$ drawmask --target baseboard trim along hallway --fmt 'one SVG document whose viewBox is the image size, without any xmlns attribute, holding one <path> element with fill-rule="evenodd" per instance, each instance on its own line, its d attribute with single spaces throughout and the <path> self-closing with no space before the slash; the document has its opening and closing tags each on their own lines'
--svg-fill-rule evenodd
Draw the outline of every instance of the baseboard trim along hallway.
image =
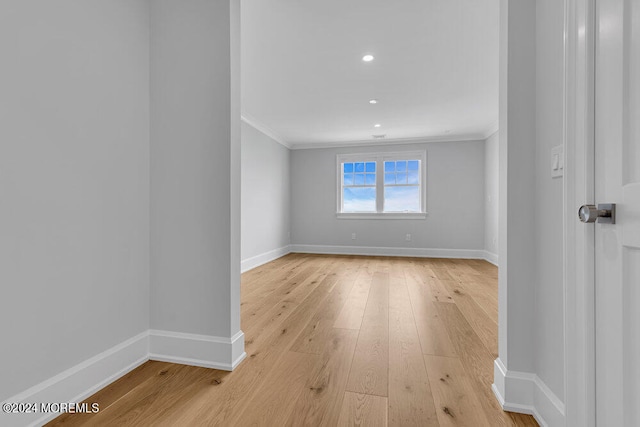
<svg viewBox="0 0 640 427">
<path fill-rule="evenodd" d="M 244 333 L 240 331 L 230 338 L 209 336 L 153 330 L 147 330 L 24 391 L 7 399 L 3 403 L 22 403 L 68 402 L 79 403 L 149 360 L 154 360 L 232 371 L 246 356 L 244 349 Z M 40 412 L 32 413 L 8 414 L 3 411 L 0 415 L 0 425 L 10 427 L 17 426 L 39 426 L 59 416 L 59 412 L 44 413 Z"/>
<path fill-rule="evenodd" d="M 246 357 L 244 350 L 244 333 L 240 331 L 232 337 L 228 338 L 182 333 L 150 330 L 150 342 L 149 359 L 154 360 L 231 371 Z"/>
<path fill-rule="evenodd" d="M 23 403 L 68 402 L 81 402 L 96 392 L 149 360 L 149 332 L 145 331 L 36 385 L 8 399 L 2 403 Z M 8 414 L 3 411 L 0 415 L 0 426 L 32 426 L 41 425 L 57 417 L 60 413 L 32 413 Z"/>
<path fill-rule="evenodd" d="M 422 248 L 388 247 L 352 246 L 326 245 L 308 245 L 294 244 L 290 246 L 290 252 L 295 253 L 344 255 L 379 256 L 419 257 L 428 258 L 467 259 L 482 259 L 496 265 L 497 260 L 493 260 L 490 253 L 481 249 L 456 249 Z"/>
<path fill-rule="evenodd" d="M 498 259 L 497 255 L 486 250 L 476 249 L 449 249 L 427 248 L 405 248 L 383 247 L 351 246 L 325 245 L 312 245 L 292 244 L 280 248 L 274 249 L 246 259 L 241 262 L 241 272 L 244 273 L 267 263 L 275 260 L 291 253 L 326 254 L 333 255 L 389 256 L 414 257 L 460 259 L 482 259 L 494 265 L 498 266 Z"/>
<path fill-rule="evenodd" d="M 507 370 L 499 358 L 494 361 L 494 383 L 491 387 L 503 410 L 531 414 L 542 427 L 565 425 L 565 407 L 562 402 L 536 374 Z"/>
<path fill-rule="evenodd" d="M 485 250 L 483 259 L 492 264 L 496 266 L 498 266 L 498 255 L 487 250 Z"/>
<path fill-rule="evenodd" d="M 255 256 L 246 259 L 241 262 L 241 273 L 243 273 L 257 267 L 272 261 L 288 254 L 291 253 L 291 247 L 292 246 L 288 245 L 283 247 L 271 250 Z"/>
</svg>

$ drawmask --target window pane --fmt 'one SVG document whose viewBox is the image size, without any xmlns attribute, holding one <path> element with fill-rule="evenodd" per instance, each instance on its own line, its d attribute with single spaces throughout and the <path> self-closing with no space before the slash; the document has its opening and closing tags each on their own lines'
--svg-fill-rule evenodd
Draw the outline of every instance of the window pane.
<svg viewBox="0 0 640 427">
<path fill-rule="evenodd" d="M 385 172 L 394 172 L 395 170 L 395 162 L 389 161 L 385 161 L 384 164 L 384 168 Z"/>
<path fill-rule="evenodd" d="M 401 173 L 397 173 L 397 181 L 396 179 L 397 184 L 406 184 L 407 182 L 407 173 L 403 173 L 405 172 Z"/>
<path fill-rule="evenodd" d="M 415 160 L 411 160 L 413 161 L 408 161 L 408 170 L 413 170 L 417 171 L 419 168 L 419 161 Z"/>
<path fill-rule="evenodd" d="M 395 184 L 395 174 L 393 173 L 386 173 L 385 176 L 384 184 L 387 185 L 391 184 Z"/>
<path fill-rule="evenodd" d="M 375 172 L 376 168 L 376 163 L 374 162 L 367 162 L 366 165 L 366 172 Z"/>
<path fill-rule="evenodd" d="M 344 163 L 343 165 L 344 171 L 345 173 L 349 173 L 353 172 L 353 163 Z"/>
<path fill-rule="evenodd" d="M 375 188 L 365 187 L 361 187 L 359 188 L 344 188 L 343 199 L 343 212 L 376 212 L 376 192 Z"/>
<path fill-rule="evenodd" d="M 403 171 L 403 172 L 407 170 L 407 162 L 405 161 L 397 161 L 396 164 L 396 171 Z"/>
<path fill-rule="evenodd" d="M 355 172 L 364 172 L 365 168 L 365 164 L 363 163 L 355 163 Z"/>
<path fill-rule="evenodd" d="M 355 174 L 355 185 L 364 185 L 364 174 L 360 173 L 356 173 L 358 174 Z"/>
<path fill-rule="evenodd" d="M 417 186 L 412 186 L 410 187 L 385 187 L 384 192 L 384 212 L 420 212 L 421 210 L 420 206 L 419 187 Z"/>
<path fill-rule="evenodd" d="M 375 185 L 376 183 L 376 175 L 373 173 L 368 173 L 370 174 L 366 174 L 365 180 L 365 184 L 368 185 Z"/>
<path fill-rule="evenodd" d="M 344 176 L 344 185 L 353 185 L 353 174 L 351 173 L 345 173 Z"/>
<path fill-rule="evenodd" d="M 408 183 L 411 184 L 418 184 L 419 182 L 419 174 L 417 170 L 409 170 L 408 175 Z"/>
</svg>

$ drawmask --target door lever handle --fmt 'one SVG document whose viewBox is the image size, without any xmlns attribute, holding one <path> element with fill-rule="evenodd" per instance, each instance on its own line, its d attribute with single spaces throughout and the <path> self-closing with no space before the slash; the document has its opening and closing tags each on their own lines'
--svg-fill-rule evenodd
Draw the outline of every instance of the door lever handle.
<svg viewBox="0 0 640 427">
<path fill-rule="evenodd" d="M 615 224 L 616 204 L 600 204 L 596 206 L 594 205 L 585 205 L 581 206 L 578 212 L 578 216 L 581 222 L 586 223 L 593 223 L 595 222 L 609 224 Z"/>
</svg>

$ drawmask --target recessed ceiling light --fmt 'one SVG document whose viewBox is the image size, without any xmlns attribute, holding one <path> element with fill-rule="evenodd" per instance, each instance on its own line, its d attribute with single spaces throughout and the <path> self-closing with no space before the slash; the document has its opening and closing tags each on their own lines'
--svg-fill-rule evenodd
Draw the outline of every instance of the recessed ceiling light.
<svg viewBox="0 0 640 427">
<path fill-rule="evenodd" d="M 381 127 L 381 124 L 374 124 L 374 127 L 377 128 Z"/>
<path fill-rule="evenodd" d="M 378 102 L 378 100 L 376 99 L 373 99 L 369 100 L 369 103 L 372 104 L 377 104 Z"/>
<path fill-rule="evenodd" d="M 364 56 L 363 56 L 362 60 L 366 62 L 369 62 L 373 60 L 374 58 L 375 57 L 369 54 L 368 54 Z"/>
</svg>

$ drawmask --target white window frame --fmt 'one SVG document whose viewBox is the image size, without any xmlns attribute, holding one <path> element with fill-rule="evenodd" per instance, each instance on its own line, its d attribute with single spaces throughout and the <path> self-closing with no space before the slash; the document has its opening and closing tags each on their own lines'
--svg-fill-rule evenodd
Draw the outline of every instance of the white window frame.
<svg viewBox="0 0 640 427">
<path fill-rule="evenodd" d="M 425 149 L 420 151 L 394 152 L 370 153 L 360 153 L 338 154 L 336 157 L 336 175 L 337 179 L 335 188 L 337 194 L 336 217 L 339 219 L 425 219 L 428 214 L 426 209 L 427 189 L 427 157 Z M 397 161 L 399 160 L 420 160 L 420 166 L 419 182 L 420 190 L 420 202 L 421 212 L 384 212 L 384 161 Z M 377 212 L 342 212 L 343 202 L 343 181 L 344 175 L 342 169 L 342 163 L 361 162 L 371 162 L 376 161 L 376 208 Z"/>
</svg>

